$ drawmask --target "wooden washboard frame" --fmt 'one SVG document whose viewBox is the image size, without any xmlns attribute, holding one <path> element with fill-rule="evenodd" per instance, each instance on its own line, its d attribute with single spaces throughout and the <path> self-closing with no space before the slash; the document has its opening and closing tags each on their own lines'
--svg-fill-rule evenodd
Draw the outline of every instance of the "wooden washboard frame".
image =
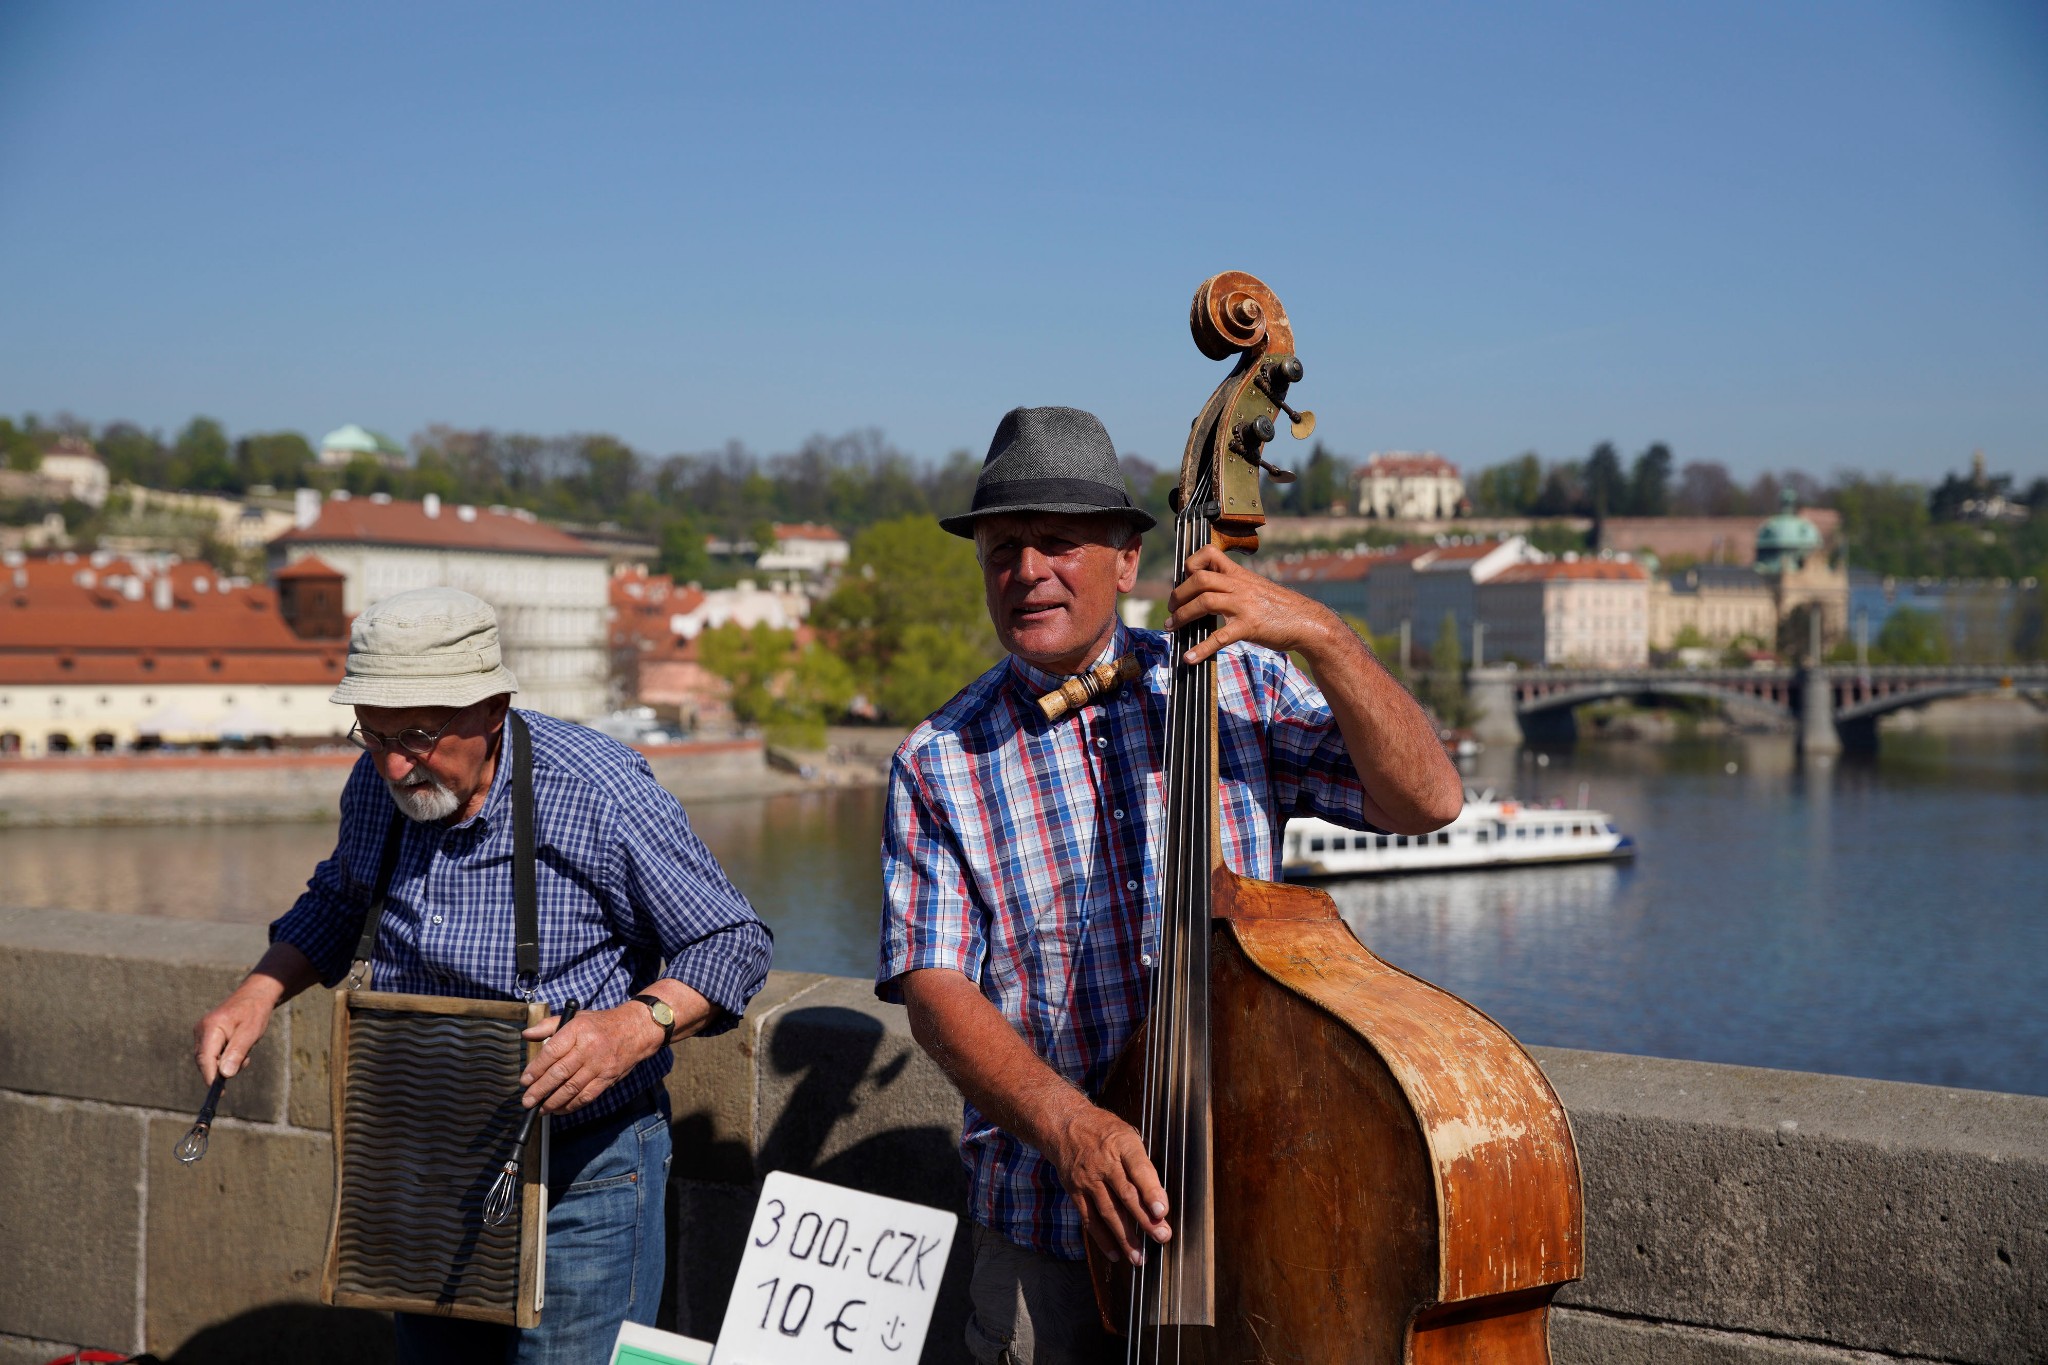
<svg viewBox="0 0 2048 1365">
<path fill-rule="evenodd" d="M 518 1034 L 548 1016 L 541 1002 L 481 1000 L 343 989 L 335 992 L 331 1069 L 335 1193 L 320 1299 L 328 1305 L 435 1315 L 527 1328 L 538 1324 L 545 1294 L 547 1119 L 536 1122 L 521 1163 L 522 1186 L 514 1218 L 501 1228 L 485 1227 L 481 1212 L 485 1195 L 508 1157 L 521 1117 L 519 1073 L 541 1045 Z"/>
</svg>

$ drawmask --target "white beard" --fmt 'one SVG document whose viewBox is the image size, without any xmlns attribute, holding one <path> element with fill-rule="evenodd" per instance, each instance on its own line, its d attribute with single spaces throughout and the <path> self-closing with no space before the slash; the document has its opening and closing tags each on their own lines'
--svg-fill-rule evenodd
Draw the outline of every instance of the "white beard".
<svg viewBox="0 0 2048 1365">
<path fill-rule="evenodd" d="M 454 793 L 434 780 L 424 769 L 416 769 L 402 784 L 385 781 L 392 798 L 404 815 L 415 822 L 430 823 L 441 821 L 452 815 L 459 809 L 461 802 Z"/>
</svg>

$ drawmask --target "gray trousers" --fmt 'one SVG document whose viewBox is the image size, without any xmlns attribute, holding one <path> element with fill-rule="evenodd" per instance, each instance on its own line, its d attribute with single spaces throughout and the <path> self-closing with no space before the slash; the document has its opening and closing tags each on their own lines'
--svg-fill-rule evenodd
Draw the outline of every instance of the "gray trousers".
<svg viewBox="0 0 2048 1365">
<path fill-rule="evenodd" d="M 1086 1262 L 1071 1262 L 1019 1247 L 976 1223 L 971 1230 L 974 1261 L 970 1287 L 971 1313 L 964 1331 L 969 1352 L 980 1365 L 1115 1365 L 1125 1358 L 1121 1342 L 1102 1330 Z"/>
</svg>

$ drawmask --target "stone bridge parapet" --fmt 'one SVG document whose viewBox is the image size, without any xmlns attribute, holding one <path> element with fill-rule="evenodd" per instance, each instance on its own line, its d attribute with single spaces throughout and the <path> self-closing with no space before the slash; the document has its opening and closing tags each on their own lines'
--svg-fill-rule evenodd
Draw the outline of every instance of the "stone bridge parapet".
<svg viewBox="0 0 2048 1365">
<path fill-rule="evenodd" d="M 1520 743 L 1532 719 L 1615 698 L 1698 697 L 1765 714 L 1798 729 L 1802 748 L 1809 752 L 1835 752 L 1844 747 L 1874 748 L 1877 720 L 1886 714 L 1956 696 L 1999 690 L 2034 692 L 2048 689 L 2048 664 L 1869 666 L 1839 664 L 1799 667 L 1687 669 L 1522 669 L 1511 667 L 1472 668 L 1466 679 L 1476 716 L 1475 734 L 1486 743 Z"/>
<path fill-rule="evenodd" d="M 1553 1344 L 1560 1365 L 1839 1365 L 1877 1361 L 2018 1362 L 2048 1358 L 2048 1099 L 1540 1047 L 1534 1051 L 1570 1111 L 1586 1178 L 1588 1270 L 1554 1315 Z M 291 1004 L 228 1092 L 206 1161 L 180 1168 L 170 1155 L 202 1095 L 189 1061 L 191 1021 L 237 981 L 264 945 L 260 928 L 64 912 L 0 912 L 0 1365 L 37 1365 L 74 1346 L 154 1351 L 179 1365 L 256 1357 L 316 1365 L 390 1360 L 389 1324 L 374 1315 L 313 1305 L 332 1189 L 325 992 Z M 760 1179 L 781 1169 L 958 1210 L 966 1189 L 955 1151 L 958 1095 L 911 1040 L 902 1010 L 877 1002 L 865 980 L 777 972 L 736 1031 L 679 1045 L 671 1086 L 677 1143 L 670 1203 L 672 1276 L 661 1319 L 695 1336 L 716 1336 Z M 962 1362 L 964 1242 L 949 1272 L 925 1361 Z"/>
</svg>

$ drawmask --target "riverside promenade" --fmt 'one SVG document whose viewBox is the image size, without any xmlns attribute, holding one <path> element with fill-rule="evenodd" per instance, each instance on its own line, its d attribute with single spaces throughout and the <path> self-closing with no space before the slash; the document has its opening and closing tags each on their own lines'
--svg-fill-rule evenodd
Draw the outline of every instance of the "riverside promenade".
<svg viewBox="0 0 2048 1365">
<path fill-rule="evenodd" d="M 1836 1365 L 1876 1361 L 2011 1362 L 2048 1360 L 2048 1099 L 1559 1049 L 1534 1049 L 1570 1112 L 1585 1173 L 1588 1269 L 1553 1316 L 1553 1355 L 1564 1365 Z M 327 1228 L 331 1174 L 326 991 L 293 1002 L 227 1094 L 206 1160 L 184 1169 L 171 1156 L 203 1094 L 188 1057 L 191 1022 L 238 980 L 265 940 L 261 928 L 57 911 L 0 911 L 0 1365 L 37 1365 L 72 1347 L 152 1351 L 180 1365 L 212 1361 L 376 1362 L 389 1359 L 389 1326 L 373 1314 L 323 1309 L 313 1302 Z M 677 1142 L 670 1196 L 671 1275 L 662 1321 L 696 1337 L 716 1336 L 761 1178 L 778 1169 L 958 1210 L 965 1187 L 954 1148 L 958 1096 L 911 1040 L 902 1009 L 878 1003 L 864 980 L 776 972 L 741 1027 L 716 1039 L 681 1043 L 671 1085 Z M 959 1241 L 923 1359 L 962 1362 L 964 1239 Z"/>
</svg>

